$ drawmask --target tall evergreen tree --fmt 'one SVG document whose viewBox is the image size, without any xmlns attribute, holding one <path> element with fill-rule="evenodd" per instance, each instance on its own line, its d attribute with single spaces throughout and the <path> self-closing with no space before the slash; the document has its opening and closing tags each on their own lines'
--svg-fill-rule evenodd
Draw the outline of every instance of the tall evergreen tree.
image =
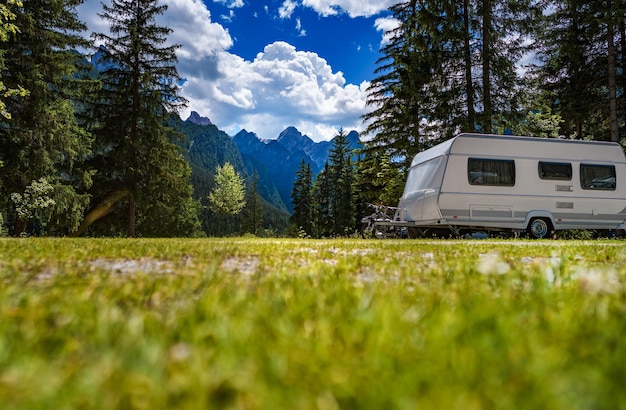
<svg viewBox="0 0 626 410">
<path fill-rule="evenodd" d="M 4 42 L 8 41 L 10 36 L 14 35 L 19 31 L 17 26 L 14 23 L 16 16 L 14 8 L 22 6 L 22 2 L 17 0 L 7 0 L 6 4 L 0 4 L 0 42 Z M 7 89 L 2 80 L 2 72 L 5 68 L 4 59 L 4 51 L 0 49 L 0 118 L 11 119 L 11 114 L 7 111 L 4 99 L 16 95 L 25 95 L 26 91 L 22 88 L 12 89 Z"/>
<path fill-rule="evenodd" d="M 482 113 L 479 130 L 486 133 L 501 132 L 513 122 L 519 121 L 518 112 L 521 103 L 519 90 L 520 86 L 519 76 L 517 72 L 517 65 L 522 58 L 531 48 L 527 38 L 534 35 L 542 18 L 542 0 L 512 0 L 506 1 L 482 0 L 478 5 L 477 11 L 480 24 L 480 59 L 481 85 L 480 89 L 482 108 Z"/>
<path fill-rule="evenodd" d="M 245 201 L 245 205 L 242 211 L 242 231 L 245 233 L 250 233 L 257 236 L 263 228 L 263 208 L 262 199 L 258 191 L 258 174 L 255 172 L 246 193 Z"/>
<path fill-rule="evenodd" d="M 313 185 L 312 193 L 314 208 L 312 218 L 315 222 L 316 236 L 320 237 L 351 234 L 356 228 L 356 214 L 357 208 L 355 204 L 356 196 L 354 192 L 355 186 L 355 171 L 352 159 L 353 153 L 350 148 L 346 133 L 341 128 L 334 138 L 328 159 Z M 298 218 L 304 219 L 304 212 L 299 212 Z M 302 190 L 299 189 L 293 191 L 301 194 Z M 302 181 L 307 181 L 305 172 Z"/>
<path fill-rule="evenodd" d="M 14 23 L 20 29 L 8 36 L 8 41 L 0 43 L 0 48 L 4 61 L 4 68 L 1 75 L 4 86 L 8 89 L 19 90 L 21 86 L 28 91 L 28 95 L 12 95 L 5 97 L 6 111 L 11 114 L 11 119 L 0 118 L 0 160 L 5 164 L 0 170 L 0 204 L 13 222 L 13 235 L 21 234 L 29 221 L 25 214 L 16 212 L 16 204 L 9 201 L 10 196 L 24 198 L 37 181 L 44 181 L 53 188 L 47 195 L 51 200 L 45 227 L 39 222 L 33 228 L 44 234 L 63 234 L 77 227 L 90 199 L 85 191 L 91 184 L 92 173 L 83 165 L 90 153 L 91 137 L 78 125 L 75 115 L 74 99 L 85 92 L 84 83 L 75 76 L 82 57 L 73 50 L 88 45 L 81 34 L 86 28 L 77 18 L 76 8 L 83 0 L 28 0 L 16 9 Z"/>
<path fill-rule="evenodd" d="M 378 149 L 389 150 L 392 155 L 409 159 L 422 149 L 421 145 L 425 138 L 424 123 L 428 121 L 429 112 L 428 107 L 429 89 L 432 79 L 433 68 L 436 62 L 436 53 L 432 53 L 433 35 L 431 27 L 421 24 L 425 11 L 424 2 L 417 0 L 412 0 L 394 5 L 390 9 L 392 16 L 400 22 L 399 26 L 388 33 L 391 40 L 381 48 L 382 56 L 377 62 L 378 66 L 375 71 L 377 77 L 373 79 L 368 90 L 367 106 L 372 107 L 372 111 L 363 116 L 364 121 L 368 124 L 365 133 L 374 135 L 367 145 L 369 149 Z"/>
<path fill-rule="evenodd" d="M 330 198 L 333 191 L 331 184 L 332 184 L 330 177 L 330 168 L 328 162 L 326 162 L 321 172 L 319 172 L 313 185 L 313 202 L 314 206 L 313 219 L 315 223 L 314 229 L 315 233 L 315 237 L 327 237 L 331 235 L 335 232 L 334 227 L 334 223 L 331 211 L 331 203 Z"/>
<path fill-rule="evenodd" d="M 330 151 L 328 160 L 329 166 L 329 172 L 327 176 L 330 182 L 331 192 L 329 199 L 330 214 L 334 222 L 334 228 L 333 230 L 335 234 L 344 235 L 353 232 L 356 227 L 354 211 L 354 195 L 353 191 L 354 175 L 354 168 L 352 160 L 353 151 L 350 148 L 346 132 L 341 128 L 333 139 L 333 144 Z"/>
<path fill-rule="evenodd" d="M 519 103 L 519 84 L 515 66 L 528 49 L 527 37 L 533 30 L 542 13 L 537 0 L 514 0 L 503 2 L 483 0 L 478 3 L 434 0 L 410 0 L 393 5 L 390 10 L 399 23 L 397 28 L 389 32 L 390 40 L 381 50 L 383 55 L 379 60 L 376 72 L 379 76 L 373 80 L 369 89 L 367 103 L 373 110 L 362 117 L 368 124 L 365 132 L 373 135 L 368 149 L 389 150 L 391 157 L 404 159 L 404 167 L 408 166 L 414 154 L 462 131 L 494 132 L 502 130 L 515 114 Z"/>
<path fill-rule="evenodd" d="M 94 110 L 94 116 L 97 120 L 94 132 L 96 137 L 94 163 L 98 171 L 94 192 L 103 207 L 102 216 L 115 211 L 120 218 L 118 204 L 123 203 L 126 210 L 126 234 L 132 237 L 138 233 L 156 235 L 182 235 L 192 227 L 197 227 L 198 221 L 191 208 L 195 207 L 189 182 L 190 170 L 178 146 L 173 143 L 175 135 L 167 124 L 168 116 L 186 103 L 179 93 L 179 77 L 176 67 L 178 45 L 164 45 L 172 29 L 156 24 L 156 18 L 167 10 L 167 5 L 159 5 L 157 0 L 113 0 L 111 5 L 104 4 L 100 17 L 109 23 L 110 34 L 94 33 L 93 37 L 104 44 L 106 68 L 101 74 L 102 90 Z M 164 219 L 183 216 L 187 219 L 164 223 Z M 172 212 L 162 213 L 166 208 Z"/>
<path fill-rule="evenodd" d="M 296 231 L 303 230 L 308 236 L 313 236 L 313 185 L 311 164 L 303 159 L 297 172 L 291 195 L 294 211 L 290 219 L 290 223 Z"/>
<path fill-rule="evenodd" d="M 540 62 L 533 72 L 552 102 L 551 110 L 563 117 L 563 134 L 576 138 L 606 139 L 619 140 L 619 127 L 623 125 L 625 99 L 623 91 L 624 81 L 618 81 L 619 74 L 624 71 L 617 66 L 624 63 L 621 57 L 626 43 L 626 34 L 623 30 L 626 12 L 623 2 L 614 1 L 592 2 L 584 0 L 557 0 L 549 2 L 545 27 L 538 35 L 538 54 Z"/>
</svg>

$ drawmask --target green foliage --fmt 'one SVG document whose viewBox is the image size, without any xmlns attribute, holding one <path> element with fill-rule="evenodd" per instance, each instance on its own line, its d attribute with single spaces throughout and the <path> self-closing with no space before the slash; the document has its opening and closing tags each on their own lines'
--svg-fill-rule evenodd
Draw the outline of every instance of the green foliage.
<svg viewBox="0 0 626 410">
<path fill-rule="evenodd" d="M 34 181 L 28 186 L 26 188 L 24 194 L 16 193 L 11 193 L 11 200 L 15 205 L 15 207 L 18 217 L 25 219 L 31 219 L 47 208 L 55 205 L 55 201 L 50 196 L 50 195 L 54 189 L 43 176 L 40 180 Z"/>
<path fill-rule="evenodd" d="M 353 233 L 356 229 L 356 224 L 358 208 L 355 203 L 355 167 L 352 160 L 354 153 L 350 147 L 345 132 L 341 128 L 334 138 L 328 160 L 325 164 L 323 170 L 318 174 L 315 182 L 309 187 L 311 179 L 310 168 L 302 163 L 293 193 L 295 213 L 292 219 L 292 228 L 302 229 L 309 235 L 316 237 L 347 236 Z"/>
<path fill-rule="evenodd" d="M 354 192 L 355 168 L 352 159 L 354 152 L 350 147 L 345 132 L 341 128 L 334 138 L 328 160 L 312 187 L 307 187 L 311 180 L 310 168 L 302 164 L 299 173 L 299 178 L 294 186 L 294 206 L 298 205 L 298 214 L 294 214 L 292 221 L 293 226 L 317 237 L 338 236 L 348 236 L 356 230 L 357 208 L 354 202 L 356 196 Z M 306 205 L 308 196 L 310 196 L 310 205 Z"/>
<path fill-rule="evenodd" d="M 367 409 L 398 408 L 448 409 L 458 407 L 516 409 L 521 407 L 551 409 L 620 408 L 626 399 L 622 375 L 626 374 L 625 332 L 626 246 L 623 242 L 535 241 L 415 241 L 208 239 L 201 240 L 57 239 L 0 239 L 0 356 L 0 408 L 126 408 L 130 409 L 213 408 L 279 409 L 350 408 Z"/>
<path fill-rule="evenodd" d="M 16 14 L 12 11 L 11 7 L 21 7 L 23 2 L 16 0 L 7 0 L 5 4 L 0 4 L 0 42 L 7 42 L 10 36 L 15 34 L 20 30 L 13 22 L 16 18 Z M 4 99 L 10 97 L 27 95 L 27 91 L 20 87 L 16 89 L 7 89 L 2 81 L 2 77 L 0 74 L 0 96 L 2 97 L 0 100 L 0 117 L 7 119 L 11 119 L 11 114 L 7 111 Z M 4 54 L 0 49 L 0 72 L 5 69 L 4 59 L 3 54 Z"/>
<path fill-rule="evenodd" d="M 299 230 L 297 234 L 299 237 L 301 231 L 310 236 L 313 235 L 314 217 L 313 179 L 311 165 L 303 159 L 297 172 L 291 195 L 294 211 L 290 219 L 290 224 Z"/>
<path fill-rule="evenodd" d="M 242 232 L 254 235 L 260 234 L 263 227 L 263 201 L 261 197 L 258 193 L 257 185 L 258 183 L 258 174 L 255 173 L 249 186 L 246 192 L 245 201 L 245 205 L 242 211 Z"/>
<path fill-rule="evenodd" d="M 330 198 L 332 194 L 332 188 L 330 178 L 330 167 L 328 162 L 326 162 L 323 169 L 317 176 L 312 191 L 314 207 L 314 212 L 313 212 L 315 224 L 314 225 L 315 233 L 314 237 L 321 238 L 331 236 L 333 232 L 333 221 L 331 211 Z"/>
<path fill-rule="evenodd" d="M 29 93 L 21 92 L 6 99 L 6 110 L 11 113 L 11 119 L 0 118 L 0 157 L 5 165 L 0 171 L 1 187 L 0 206 L 13 224 L 12 233 L 17 236 L 25 230 L 44 232 L 44 227 L 38 222 L 24 220 L 8 200 L 12 194 L 23 194 L 34 181 L 39 181 L 43 178 L 55 187 L 63 185 L 62 189 L 56 189 L 49 195 L 57 203 L 62 203 L 61 198 L 54 197 L 58 192 L 71 207 L 80 208 L 85 200 L 84 191 L 90 187 L 92 173 L 85 164 L 85 160 L 91 153 L 91 137 L 78 123 L 74 110 L 74 99 L 83 92 L 84 81 L 75 75 L 81 58 L 73 49 L 87 46 L 88 42 L 79 34 L 86 27 L 76 19 L 75 7 L 79 3 L 75 0 L 30 0 L 15 10 L 15 24 L 19 29 L 0 44 L 0 52 L 4 60 L 2 80 L 7 88 L 14 90 L 27 89 Z M 60 217 L 66 211 L 55 207 L 49 207 L 53 213 L 49 216 L 59 222 L 58 233 L 68 233 L 73 222 L 63 223 Z"/>
<path fill-rule="evenodd" d="M 394 4 L 389 10 L 400 25 L 388 33 L 389 41 L 381 48 L 382 54 L 368 92 L 367 105 L 373 109 L 362 117 L 367 124 L 366 133 L 373 136 L 367 145 L 368 150 L 379 150 L 403 161 L 407 168 L 415 154 L 461 132 L 481 132 L 490 133 L 517 119 L 520 103 L 520 81 L 515 67 L 529 49 L 525 37 L 534 35 L 536 22 L 541 21 L 541 11 L 536 2 L 531 0 L 500 2 L 485 0 L 481 2 L 427 1 L 410 0 Z"/>
<path fill-rule="evenodd" d="M 332 234 L 341 236 L 350 234 L 354 232 L 356 228 L 356 222 L 354 212 L 355 207 L 354 202 L 354 165 L 352 161 L 353 152 L 349 146 L 347 135 L 343 129 L 340 129 L 333 139 L 333 144 L 330 151 L 328 161 L 329 165 L 327 177 L 330 189 L 329 206 L 330 216 L 333 221 Z"/>
<path fill-rule="evenodd" d="M 213 211 L 223 215 L 234 215 L 239 214 L 246 204 L 245 199 L 245 185 L 243 180 L 230 163 L 227 163 L 222 166 L 218 166 L 216 170 L 215 181 L 215 186 L 209 195 L 210 205 Z"/>
<path fill-rule="evenodd" d="M 213 125 L 200 125 L 187 121 L 183 121 L 176 115 L 171 115 L 169 121 L 169 126 L 185 137 L 177 142 L 182 148 L 185 156 L 191 168 L 191 184 L 193 188 L 193 196 L 201 205 L 199 215 L 202 231 L 207 235 L 220 235 L 234 233 L 239 233 L 235 224 L 221 224 L 220 228 L 230 228 L 226 231 L 219 230 L 214 222 L 216 218 L 223 218 L 222 216 L 212 211 L 209 205 L 208 195 L 215 186 L 215 169 L 229 162 L 240 175 L 247 175 L 241 155 L 231 137 Z M 267 204 L 263 211 L 271 212 Z M 273 218 L 263 218 L 267 221 Z"/>
<path fill-rule="evenodd" d="M 109 23 L 111 35 L 95 32 L 92 37 L 103 42 L 107 68 L 99 74 L 103 85 L 95 105 L 95 154 L 92 161 L 97 170 L 93 192 L 99 201 L 106 199 L 111 192 L 123 189 L 130 191 L 126 205 L 113 210 L 116 215 L 108 218 L 110 228 L 119 234 L 153 236 L 194 234 L 200 223 L 194 213 L 199 209 L 192 197 L 192 190 L 189 180 L 191 172 L 189 165 L 183 157 L 180 146 L 174 143 L 179 137 L 168 126 L 171 113 L 186 103 L 179 93 L 176 52 L 178 45 L 163 46 L 172 30 L 157 24 L 157 17 L 166 11 L 167 5 L 158 5 L 156 0 L 121 0 L 103 6 L 102 19 Z"/>
<path fill-rule="evenodd" d="M 550 108 L 545 112 L 529 112 L 526 117 L 525 121 L 519 123 L 513 127 L 513 134 L 518 135 L 545 138 L 558 138 L 560 135 L 560 127 L 563 120 L 559 114 L 552 114 Z"/>
<path fill-rule="evenodd" d="M 611 57 L 623 55 L 625 44 L 623 3 L 619 2 L 591 2 L 580 0 L 560 0 L 551 3 L 542 28 L 536 35 L 537 55 L 540 62 L 531 70 L 532 78 L 538 81 L 544 92 L 549 92 L 552 97 L 551 106 L 553 112 L 560 115 L 563 120 L 561 135 L 578 139 L 619 140 L 609 123 L 616 121 L 622 135 L 624 131 L 624 109 L 626 105 L 624 98 L 624 70 L 616 66 Z M 612 96 L 610 92 L 610 76 L 617 77 L 617 93 Z M 615 42 L 613 49 L 609 49 L 610 39 Z"/>
<path fill-rule="evenodd" d="M 383 55 L 378 61 L 378 66 L 375 73 L 379 76 L 373 79 L 368 89 L 367 105 L 374 109 L 362 117 L 368 125 L 365 134 L 375 134 L 368 144 L 370 149 L 380 148 L 391 151 L 391 155 L 406 158 L 408 162 L 418 152 L 422 150 L 421 143 L 425 135 L 424 122 L 430 113 L 427 103 L 433 97 L 429 90 L 429 85 L 433 80 L 433 70 L 437 53 L 435 44 L 431 49 L 427 48 L 433 33 L 429 32 L 433 27 L 420 18 L 431 15 L 430 10 L 426 4 L 412 0 L 399 3 L 390 8 L 393 17 L 400 22 L 399 26 L 388 33 L 390 40 L 381 50 Z"/>
</svg>

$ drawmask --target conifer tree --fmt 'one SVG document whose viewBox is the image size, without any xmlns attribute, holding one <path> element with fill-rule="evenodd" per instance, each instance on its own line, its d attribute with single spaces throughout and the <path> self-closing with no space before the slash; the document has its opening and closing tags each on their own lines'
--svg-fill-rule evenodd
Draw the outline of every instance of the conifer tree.
<svg viewBox="0 0 626 410">
<path fill-rule="evenodd" d="M 386 151 L 393 157 L 405 160 L 394 164 L 401 168 L 406 168 L 416 153 L 463 131 L 493 132 L 502 130 L 516 113 L 520 92 L 516 65 L 528 48 L 527 36 L 535 31 L 535 22 L 540 20 L 541 10 L 536 0 L 514 0 L 503 2 L 484 0 L 477 2 L 445 0 L 410 0 L 393 5 L 390 10 L 399 23 L 398 27 L 388 33 L 390 40 L 381 50 L 383 55 L 378 61 L 377 74 L 368 90 L 367 104 L 373 110 L 362 117 L 367 123 L 366 133 L 373 135 L 367 149 Z"/>
<path fill-rule="evenodd" d="M 334 223 L 333 233 L 343 235 L 351 233 L 356 227 L 354 211 L 354 195 L 353 191 L 354 175 L 354 168 L 352 160 L 353 153 L 349 146 L 347 135 L 341 128 L 333 139 L 333 144 L 328 157 L 329 171 L 327 178 L 329 179 L 331 191 L 330 190 L 329 204 L 330 214 Z"/>
<path fill-rule="evenodd" d="M 91 137 L 79 125 L 75 116 L 75 101 L 86 92 L 83 85 L 89 85 L 79 79 L 76 74 L 82 57 L 73 50 L 89 45 L 81 34 L 85 27 L 77 18 L 76 8 L 83 0 L 28 0 L 13 10 L 15 17 L 14 23 L 19 29 L 9 35 L 6 42 L 0 42 L 0 48 L 4 63 L 2 81 L 6 89 L 19 90 L 26 89 L 28 93 L 20 92 L 5 96 L 6 111 L 12 115 L 10 119 L 0 117 L 0 160 L 5 164 L 0 170 L 0 207 L 8 211 L 5 215 L 13 222 L 12 235 L 20 235 L 32 220 L 32 229 L 44 234 L 64 234 L 76 228 L 90 199 L 85 192 L 91 184 L 92 173 L 85 165 L 85 160 L 90 154 Z M 53 188 L 47 195 L 52 201 L 48 209 L 45 226 L 37 220 L 16 211 L 17 204 L 8 200 L 12 197 L 26 198 L 26 192 L 42 179 Z"/>
<path fill-rule="evenodd" d="M 477 19 L 480 25 L 479 35 L 480 41 L 479 47 L 481 80 L 479 90 L 481 98 L 479 102 L 482 106 L 482 114 L 479 121 L 479 131 L 486 133 L 500 133 L 512 122 L 518 121 L 517 114 L 521 103 L 520 80 L 517 70 L 517 64 L 532 46 L 528 41 L 529 36 L 534 36 L 542 17 L 542 5 L 540 0 L 512 0 L 504 2 L 492 0 L 481 0 L 477 5 Z"/>
<path fill-rule="evenodd" d="M 540 61 L 533 73 L 553 102 L 551 109 L 563 118 L 563 134 L 574 138 L 619 141 L 624 132 L 626 113 L 626 79 L 624 59 L 626 47 L 626 7 L 623 2 L 613 0 L 609 1 L 591 2 L 583 0 L 555 0 L 550 2 L 545 26 L 538 37 L 538 54 Z"/>
<path fill-rule="evenodd" d="M 16 18 L 16 15 L 13 10 L 16 7 L 21 7 L 23 2 L 16 0 L 7 0 L 6 4 L 0 4 L 0 42 L 5 42 L 9 40 L 10 36 L 14 35 L 19 31 L 18 27 L 13 23 Z M 5 98 L 17 95 L 23 95 L 27 94 L 26 90 L 20 87 L 16 89 L 7 89 L 2 80 L 2 72 L 5 68 L 3 50 L 0 49 L 0 118 L 10 119 L 11 115 L 7 110 L 4 100 Z"/>
<path fill-rule="evenodd" d="M 315 223 L 314 229 L 315 233 L 314 237 L 327 237 L 331 235 L 335 232 L 334 227 L 334 223 L 331 211 L 331 202 L 330 198 L 332 194 L 333 190 L 331 186 L 330 173 L 330 168 L 328 162 L 326 162 L 323 169 L 317 176 L 313 186 L 313 202 L 314 206 L 313 219 Z"/>
<path fill-rule="evenodd" d="M 303 159 L 297 172 L 291 195 L 293 205 L 294 209 L 293 214 L 290 219 L 290 223 L 296 231 L 303 230 L 308 236 L 313 236 L 313 186 L 311 165 Z"/>
<path fill-rule="evenodd" d="M 405 158 L 411 158 L 422 149 L 420 144 L 424 139 L 424 123 L 428 115 L 428 86 L 431 82 L 435 56 L 428 47 L 431 37 L 427 27 L 420 25 L 420 17 L 423 10 L 423 2 L 415 0 L 395 4 L 390 9 L 393 16 L 401 24 L 389 33 L 391 39 L 381 50 L 382 56 L 378 61 L 375 73 L 379 76 L 373 79 L 368 90 L 367 106 L 372 107 L 372 111 L 363 116 L 364 121 L 368 123 L 365 133 L 374 135 L 368 146 L 369 149 L 378 149 L 389 150 L 393 155 Z"/>
<path fill-rule="evenodd" d="M 97 120 L 94 132 L 96 137 L 94 165 L 98 170 L 94 194 L 103 207 L 102 216 L 118 210 L 117 203 L 123 203 L 126 210 L 126 234 L 131 237 L 138 233 L 156 235 L 180 235 L 199 225 L 193 210 L 197 205 L 191 198 L 192 190 L 189 183 L 190 169 L 178 146 L 173 143 L 176 136 L 167 124 L 168 116 L 186 103 L 179 93 L 179 77 L 176 67 L 178 45 L 165 45 L 171 29 L 157 25 L 156 18 L 167 10 L 167 5 L 159 5 L 157 0 L 113 0 L 111 5 L 104 4 L 101 18 L 109 23 L 110 34 L 94 33 L 93 38 L 103 43 L 104 59 L 107 68 L 101 73 L 102 91 L 94 108 L 94 116 Z M 179 218 L 166 224 L 167 218 Z M 114 230 L 121 230 L 121 226 L 113 226 Z"/>
<path fill-rule="evenodd" d="M 242 211 L 242 231 L 245 233 L 250 233 L 257 236 L 263 228 L 263 210 L 262 199 L 258 192 L 258 174 L 255 172 L 246 193 L 245 201 L 245 205 Z"/>
</svg>

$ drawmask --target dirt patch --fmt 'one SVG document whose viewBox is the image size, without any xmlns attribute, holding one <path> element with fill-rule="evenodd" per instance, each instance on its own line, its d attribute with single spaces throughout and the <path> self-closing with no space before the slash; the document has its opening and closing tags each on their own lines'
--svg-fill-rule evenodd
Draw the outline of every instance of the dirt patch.
<svg viewBox="0 0 626 410">
<path fill-rule="evenodd" d="M 113 259 L 99 258 L 89 262 L 90 268 L 106 271 L 120 275 L 128 275 L 140 273 L 155 274 L 170 274 L 175 272 L 175 265 L 170 261 L 144 257 L 139 259 Z"/>
<path fill-rule="evenodd" d="M 256 256 L 246 256 L 244 257 L 230 257 L 223 261 L 220 266 L 220 270 L 231 273 L 238 273 L 245 276 L 251 276 L 255 274 L 260 264 L 260 259 Z"/>
</svg>

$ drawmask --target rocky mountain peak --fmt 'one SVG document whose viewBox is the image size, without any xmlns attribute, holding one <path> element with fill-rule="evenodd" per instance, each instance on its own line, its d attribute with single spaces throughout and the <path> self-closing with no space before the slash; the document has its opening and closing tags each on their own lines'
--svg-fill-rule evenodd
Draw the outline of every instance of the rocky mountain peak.
<svg viewBox="0 0 626 410">
<path fill-rule="evenodd" d="M 212 123 L 209 118 L 200 116 L 196 111 L 191 111 L 190 115 L 187 119 L 186 121 L 199 125 L 211 125 Z"/>
<path fill-rule="evenodd" d="M 312 146 L 316 143 L 310 138 L 302 133 L 294 127 L 289 127 L 282 131 L 277 140 L 278 142 L 291 152 L 297 151 L 301 150 L 306 152 Z"/>
</svg>

